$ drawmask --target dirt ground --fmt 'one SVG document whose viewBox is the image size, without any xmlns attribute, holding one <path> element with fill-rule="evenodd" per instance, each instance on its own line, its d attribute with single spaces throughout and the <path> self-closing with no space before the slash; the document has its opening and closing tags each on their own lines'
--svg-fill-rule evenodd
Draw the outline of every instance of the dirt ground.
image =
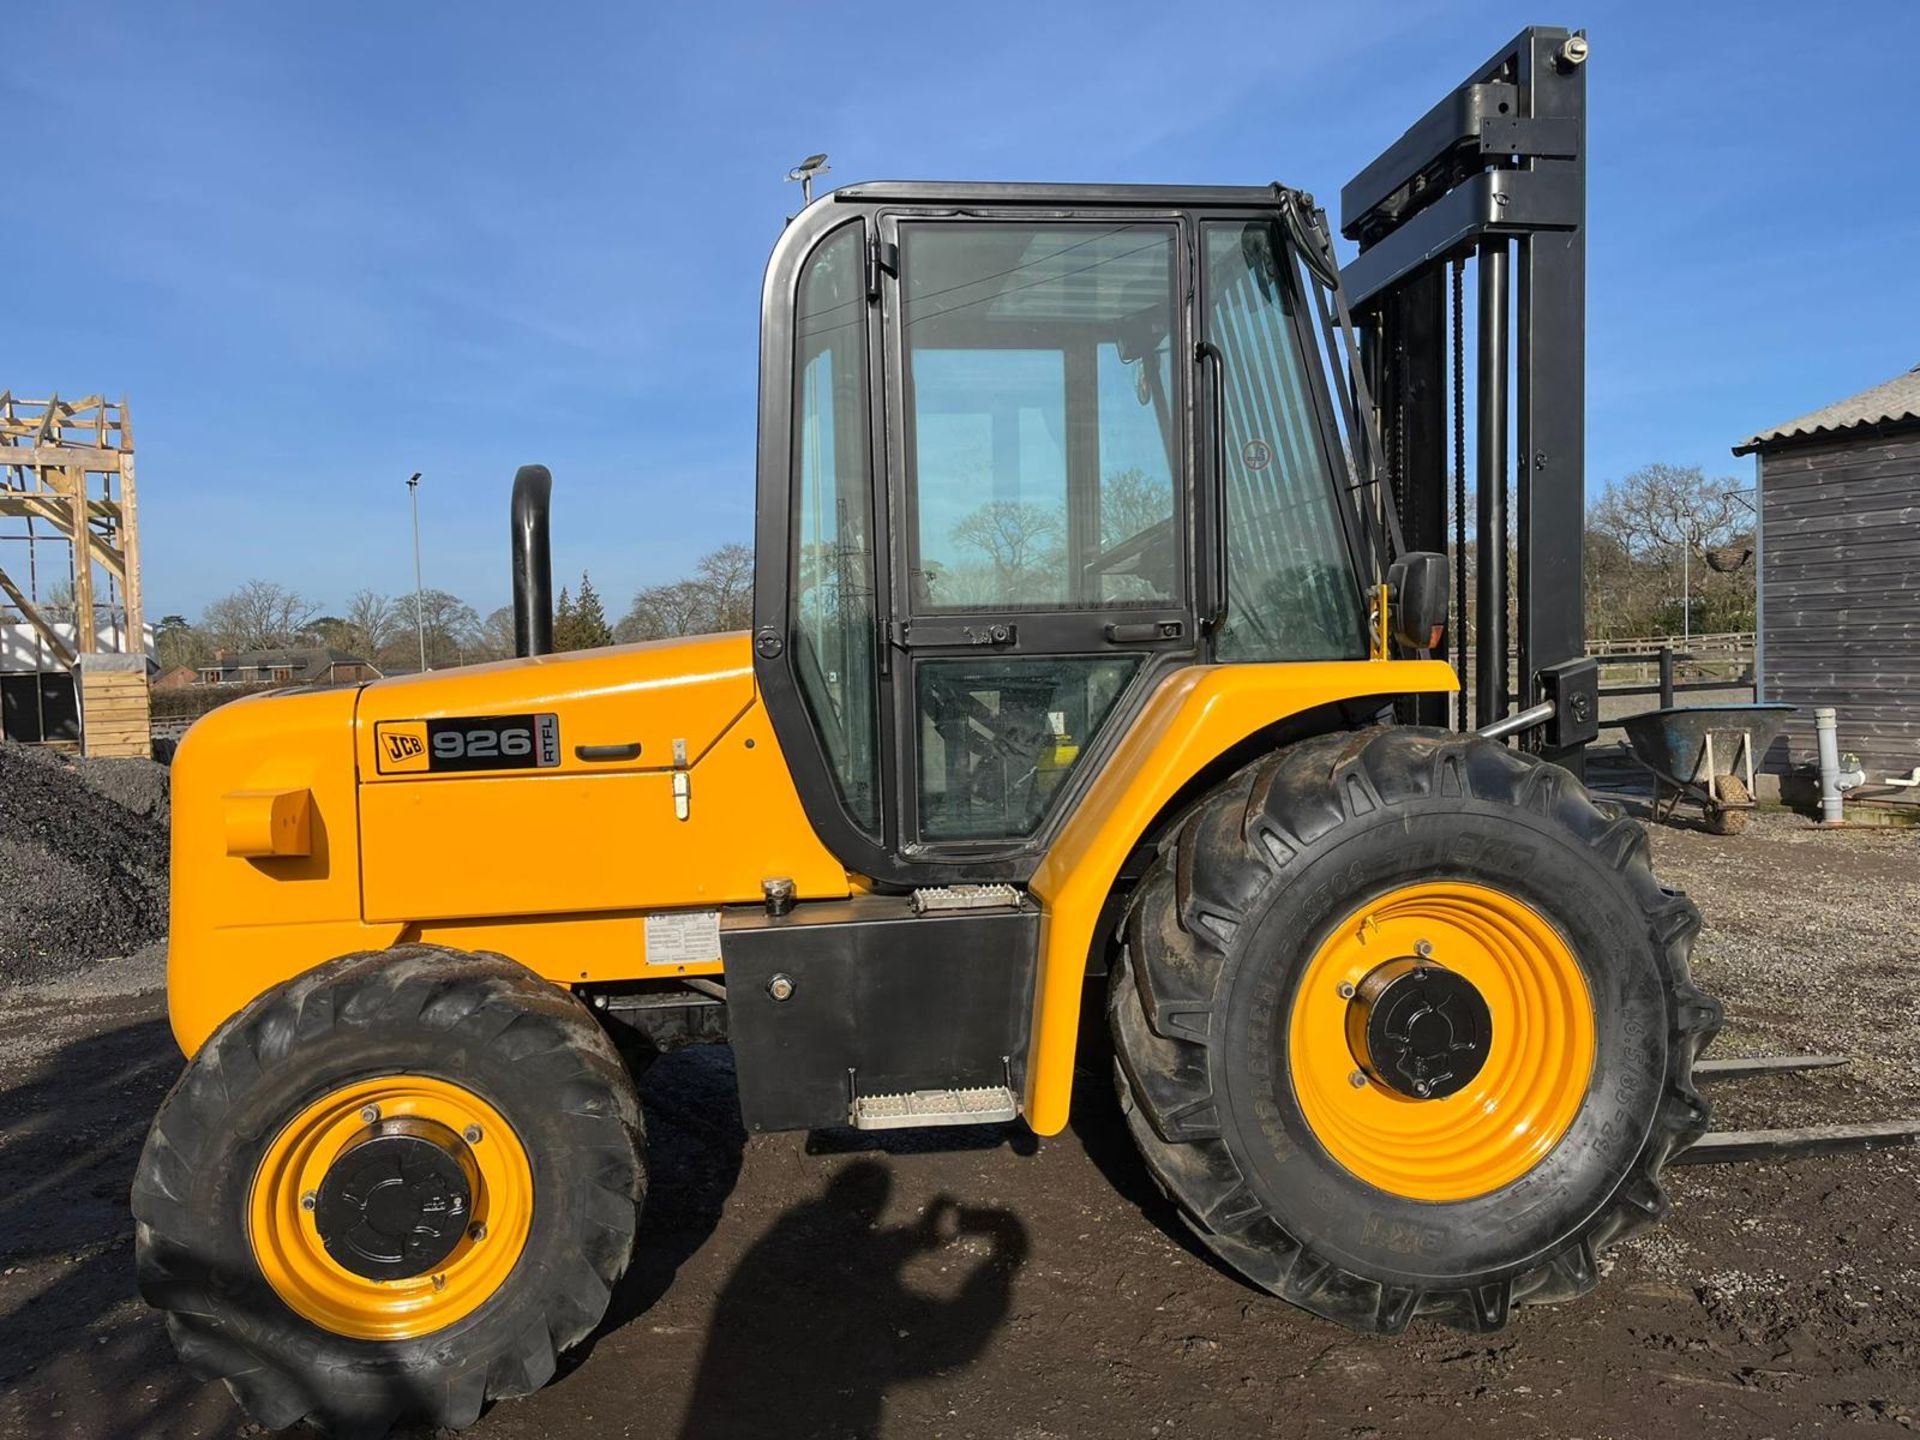
<svg viewBox="0 0 1920 1440">
<path fill-rule="evenodd" d="M 725 1050 L 686 1050 L 655 1067 L 644 1083 L 655 1178 L 635 1263 L 602 1330 L 547 1391 L 491 1410 L 472 1434 L 487 1437 L 1200 1437 L 1268 1433 L 1326 1436 L 1793 1436 L 1858 1424 L 1894 1431 L 1920 1422 L 1920 1149 L 1672 1171 L 1673 1217 L 1658 1232 L 1620 1248 L 1598 1293 L 1571 1307 L 1523 1311 L 1502 1335 L 1473 1338 L 1419 1324 L 1398 1340 L 1356 1337 L 1252 1291 L 1196 1252 L 1147 1180 L 1118 1120 L 1104 1056 L 1086 1048 L 1072 1129 L 1039 1143 L 1015 1127 L 938 1132 L 883 1146 L 849 1132 L 744 1137 Z M 68 979 L 0 991 L 0 1436 L 219 1436 L 250 1433 L 221 1390 L 192 1382 L 132 1290 L 127 1187 L 146 1123 L 180 1065 L 163 1018 L 158 955 L 151 952 Z M 1920 832 L 1815 832 L 1793 816 L 1766 815 L 1737 840 L 1665 828 L 1655 838 L 1661 873 L 1692 892 L 1708 918 L 1696 970 L 1729 1009 L 1717 1054 L 1839 1049 L 1856 1057 L 1847 1070 L 1720 1085 L 1713 1091 L 1722 1128 L 1919 1113 Z"/>
</svg>

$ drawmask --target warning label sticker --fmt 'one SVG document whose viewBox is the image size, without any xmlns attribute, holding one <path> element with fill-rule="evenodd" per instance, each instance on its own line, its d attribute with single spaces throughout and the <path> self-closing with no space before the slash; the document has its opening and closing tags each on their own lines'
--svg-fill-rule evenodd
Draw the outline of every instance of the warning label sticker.
<svg viewBox="0 0 1920 1440">
<path fill-rule="evenodd" d="M 644 918 L 645 963 L 652 966 L 710 963 L 721 959 L 719 910 L 647 914 Z"/>
</svg>

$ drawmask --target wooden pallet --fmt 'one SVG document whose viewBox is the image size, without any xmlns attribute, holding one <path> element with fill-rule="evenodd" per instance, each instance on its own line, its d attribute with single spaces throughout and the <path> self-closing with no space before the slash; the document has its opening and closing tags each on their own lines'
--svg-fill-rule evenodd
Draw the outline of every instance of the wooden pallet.
<svg viewBox="0 0 1920 1440">
<path fill-rule="evenodd" d="M 89 757 L 152 758 L 152 740 L 150 724 L 151 703 L 144 656 L 89 655 L 81 657 L 79 672 L 84 753 Z"/>
</svg>

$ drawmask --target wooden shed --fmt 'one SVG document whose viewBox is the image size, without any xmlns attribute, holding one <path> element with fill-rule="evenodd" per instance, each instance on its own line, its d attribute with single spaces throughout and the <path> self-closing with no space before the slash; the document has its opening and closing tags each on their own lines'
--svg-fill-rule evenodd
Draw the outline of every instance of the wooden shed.
<svg viewBox="0 0 1920 1440">
<path fill-rule="evenodd" d="M 1836 708 L 1841 749 L 1859 755 L 1870 780 L 1906 775 L 1920 765 L 1920 365 L 1914 370 L 1798 419 L 1761 431 L 1733 448 L 1736 455 L 1756 453 L 1759 562 L 1756 679 L 1761 697 L 1801 706 L 1786 734 L 1767 756 L 1766 769 L 1779 775 L 1811 760 L 1814 752 L 1813 706 Z"/>
</svg>

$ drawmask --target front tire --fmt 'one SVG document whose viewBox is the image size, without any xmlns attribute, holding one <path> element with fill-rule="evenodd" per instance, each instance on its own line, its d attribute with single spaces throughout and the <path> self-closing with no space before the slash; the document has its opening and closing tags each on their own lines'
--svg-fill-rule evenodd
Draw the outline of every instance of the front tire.
<svg viewBox="0 0 1920 1440">
<path fill-rule="evenodd" d="M 1645 834 L 1634 820 L 1604 814 L 1568 772 L 1480 738 L 1406 727 L 1325 736 L 1296 744 L 1241 771 L 1198 805 L 1168 840 L 1134 896 L 1108 1004 L 1122 1105 L 1147 1165 L 1203 1242 L 1250 1281 L 1316 1314 L 1364 1331 L 1397 1332 L 1418 1315 L 1477 1332 L 1501 1327 L 1515 1303 L 1567 1300 L 1595 1285 L 1600 1251 L 1664 1213 L 1661 1167 L 1705 1130 L 1708 1109 L 1692 1086 L 1692 1061 L 1718 1028 L 1719 1006 L 1691 985 L 1687 957 L 1700 920 L 1693 904 L 1652 877 Z M 1401 1073 L 1366 1051 L 1367 1013 L 1353 1007 L 1419 966 L 1415 982 L 1456 971 L 1490 1029 L 1471 1076 L 1443 1095 L 1438 1070 Z M 1457 1035 L 1435 1054 L 1472 1051 Z"/>
<path fill-rule="evenodd" d="M 641 1112 L 612 1043 L 574 997 L 499 956 L 410 946 L 333 960 L 262 995 L 208 1039 L 165 1101 L 145 1144 L 132 1193 L 141 1293 L 163 1312 L 180 1358 L 202 1378 L 223 1380 L 251 1417 L 272 1429 L 305 1420 L 338 1433 L 381 1434 L 402 1418 L 455 1427 L 472 1424 L 490 1399 L 533 1392 L 553 1375 L 557 1355 L 594 1329 L 630 1256 L 645 1182 Z M 417 1208 L 396 1225 L 369 1196 L 382 1185 Z M 402 1237 L 384 1257 L 382 1227 Z M 377 1137 L 386 1150 L 357 1149 Z"/>
</svg>

